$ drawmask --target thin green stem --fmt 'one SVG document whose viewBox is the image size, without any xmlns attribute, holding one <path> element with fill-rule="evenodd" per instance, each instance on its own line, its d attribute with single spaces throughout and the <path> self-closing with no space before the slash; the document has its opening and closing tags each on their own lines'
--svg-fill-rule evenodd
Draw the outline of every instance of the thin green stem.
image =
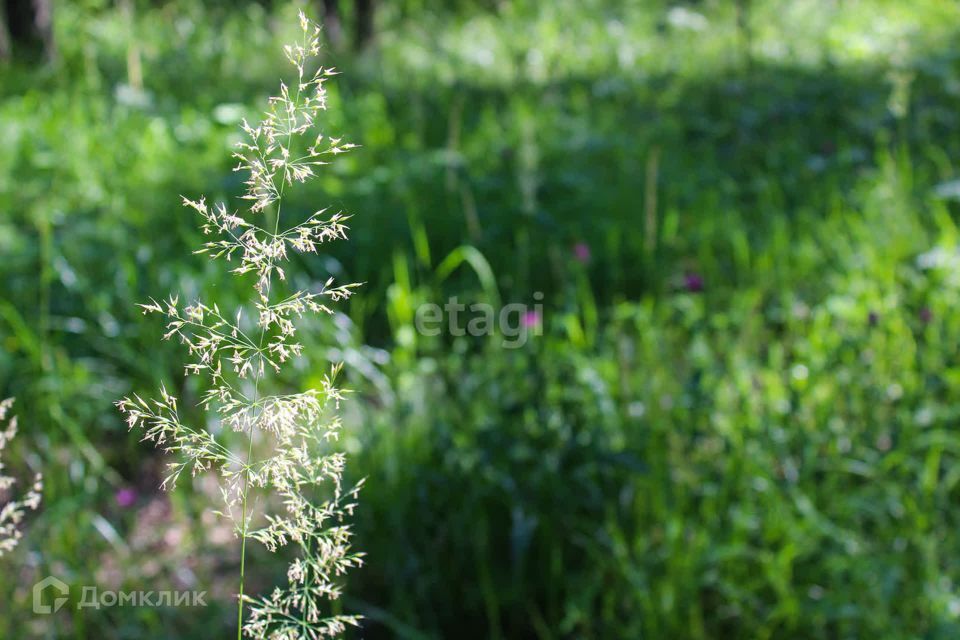
<svg viewBox="0 0 960 640">
<path fill-rule="evenodd" d="M 242 639 L 243 602 L 244 592 L 245 566 L 245 552 L 247 537 L 247 500 L 249 489 L 249 479 L 250 475 L 249 470 L 252 453 L 253 435 L 251 426 L 251 432 L 248 441 L 247 464 L 244 473 L 244 488 L 242 500 L 242 528 L 239 587 L 238 608 L 238 627 L 237 636 L 238 640 Z"/>
<path fill-rule="evenodd" d="M 241 538 L 240 571 L 240 577 L 238 595 L 238 624 L 237 639 L 242 640 L 244 596 L 245 560 L 246 544 L 248 533 L 248 522 L 247 511 L 253 443 L 254 435 L 253 431 L 265 409 L 262 405 L 258 417 L 249 425 L 248 448 L 246 463 L 244 467 L 244 485 L 242 497 Z M 262 359 L 255 375 L 253 404 L 259 403 L 259 386 L 263 368 Z M 265 338 L 266 329 L 262 327 L 259 340 L 259 349 L 261 349 Z M 277 220 L 279 221 L 280 212 L 278 203 Z M 269 283 L 266 295 L 269 296 Z"/>
<path fill-rule="evenodd" d="M 245 562 L 246 542 L 248 535 L 248 528 L 247 507 L 252 456 L 253 432 L 254 427 L 265 410 L 265 406 L 261 406 L 260 413 L 257 419 L 251 424 L 248 445 L 247 461 L 244 470 L 244 486 L 242 498 L 241 543 L 240 572 L 238 603 L 238 631 L 237 639 L 242 640 L 244 597 Z M 256 405 L 259 401 L 259 385 L 264 364 L 262 360 L 257 370 L 254 386 L 254 397 L 252 402 Z M 274 234 L 278 231 L 280 222 L 283 190 L 284 184 L 281 184 L 277 205 Z M 258 351 L 262 352 L 263 344 L 266 334 L 266 328 L 261 328 Z M 265 298 L 269 300 L 271 281 L 266 285 Z"/>
<path fill-rule="evenodd" d="M 244 471 L 244 486 L 242 500 L 242 534 L 240 568 L 240 577 L 238 603 L 238 624 L 237 639 L 242 640 L 243 620 L 245 563 L 246 540 L 248 536 L 247 501 L 248 499 L 252 452 L 253 430 L 258 418 L 250 427 L 247 461 Z M 284 172 L 279 189 L 274 188 L 277 193 L 277 208 L 273 236 L 276 237 L 279 231 L 284 190 L 287 183 L 287 173 L 289 169 L 285 167 Z M 257 370 L 253 402 L 257 403 L 259 399 L 259 385 L 264 364 L 262 359 Z M 260 332 L 259 347 L 262 356 L 263 341 L 266 335 L 266 327 L 262 327 Z M 264 302 L 268 305 L 272 280 L 268 281 L 264 296 Z M 297 89 L 295 103 L 299 104 L 302 81 L 301 76 Z M 292 131 L 289 131 L 287 141 L 288 150 L 292 139 Z M 261 407 L 260 416 L 265 409 Z"/>
<path fill-rule="evenodd" d="M 302 593 L 301 610 L 301 623 L 304 628 L 308 628 L 307 621 L 307 609 L 308 605 L 307 603 L 309 584 L 310 586 L 310 579 L 309 572 L 313 569 L 307 568 L 308 576 L 304 580 L 304 589 Z M 305 551 L 305 557 L 310 557 L 310 548 L 312 540 L 308 535 L 306 542 Z"/>
</svg>

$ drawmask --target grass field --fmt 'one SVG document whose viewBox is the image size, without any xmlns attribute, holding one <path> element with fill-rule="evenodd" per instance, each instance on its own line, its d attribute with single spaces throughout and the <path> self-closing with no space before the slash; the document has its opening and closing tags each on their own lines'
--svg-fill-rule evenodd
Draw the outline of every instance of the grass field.
<svg viewBox="0 0 960 640">
<path fill-rule="evenodd" d="M 297 211 L 329 206 L 352 213 L 350 242 L 296 264 L 305 287 L 328 274 L 365 285 L 338 314 L 301 332 L 314 360 L 341 360 L 352 395 L 344 406 L 349 475 L 367 478 L 354 527 L 368 565 L 349 576 L 342 608 L 365 615 L 364 638 L 953 638 L 960 635 L 960 352 L 960 169 L 960 5 L 940 0 L 754 0 L 738 22 L 737 3 L 580 0 L 436 3 L 410 0 L 379 7 L 376 40 L 365 53 L 329 50 L 323 63 L 339 68 L 324 126 L 361 145 L 289 201 Z M 165 381 L 195 421 L 200 388 L 182 376 L 182 347 L 158 341 L 163 329 L 134 306 L 154 295 L 215 291 L 220 301 L 240 300 L 242 286 L 194 251 L 204 239 L 179 196 L 229 197 L 243 189 L 230 156 L 241 118 L 258 116 L 284 67 L 280 48 L 296 25 L 296 3 L 133 2 L 134 12 L 88 0 L 57 5 L 58 60 L 49 66 L 0 66 L 0 397 L 16 396 L 22 432 L 3 461 L 15 475 L 44 471 L 44 506 L 27 518 L 22 545 L 0 561 L 0 637 L 193 638 L 227 635 L 235 623 L 236 539 L 209 511 L 217 489 L 202 479 L 160 492 L 164 458 L 125 426 L 112 402 Z M 542 313 L 524 320 L 543 329 L 518 349 L 503 348 L 503 337 L 427 336 L 415 326 L 419 306 L 448 301 L 533 304 L 541 295 Z M 31 587 L 46 575 L 104 589 L 208 589 L 208 608 L 66 608 L 51 617 L 31 613 Z M 251 583 L 266 592 L 284 575 L 284 559 L 255 551 Z M 316 386 L 324 367 L 291 372 L 281 386 Z"/>
</svg>

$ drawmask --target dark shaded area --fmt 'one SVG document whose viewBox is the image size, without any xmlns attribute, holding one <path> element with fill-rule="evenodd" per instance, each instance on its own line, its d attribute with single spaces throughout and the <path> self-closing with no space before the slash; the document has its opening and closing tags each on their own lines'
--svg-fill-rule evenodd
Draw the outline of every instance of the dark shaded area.
<svg viewBox="0 0 960 640">
<path fill-rule="evenodd" d="M 55 46 L 53 32 L 53 0 L 4 0 L 0 7 L 0 60 L 10 59 L 14 54 L 24 60 L 43 58 L 49 60 L 55 55 Z"/>
<path fill-rule="evenodd" d="M 371 44 L 374 37 L 374 27 L 375 5 L 374 0 L 353 0 L 348 9 L 354 30 L 353 45 L 358 50 L 362 50 Z M 334 49 L 340 49 L 343 45 L 343 33 L 342 29 L 344 9 L 340 0 L 322 0 L 321 10 L 316 13 L 323 16 L 323 25 L 329 42 Z"/>
</svg>

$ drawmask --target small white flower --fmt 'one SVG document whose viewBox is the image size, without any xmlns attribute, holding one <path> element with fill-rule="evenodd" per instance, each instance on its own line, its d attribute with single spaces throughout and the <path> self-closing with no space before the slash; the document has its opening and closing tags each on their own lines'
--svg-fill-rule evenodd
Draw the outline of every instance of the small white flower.
<svg viewBox="0 0 960 640">
<path fill-rule="evenodd" d="M 19 499 L 11 499 L 0 507 L 0 556 L 13 550 L 23 536 L 19 526 L 25 514 L 25 510 L 35 510 L 39 507 L 43 486 L 41 474 L 37 474 L 30 489 Z M 0 455 L 17 433 L 17 419 L 14 415 L 7 422 L 6 428 L 0 431 Z M 3 474 L 4 465 L 0 458 L 0 490 L 9 491 L 16 483 L 15 479 Z M 0 401 L 0 424 L 4 421 L 14 402 L 13 397 Z"/>
</svg>

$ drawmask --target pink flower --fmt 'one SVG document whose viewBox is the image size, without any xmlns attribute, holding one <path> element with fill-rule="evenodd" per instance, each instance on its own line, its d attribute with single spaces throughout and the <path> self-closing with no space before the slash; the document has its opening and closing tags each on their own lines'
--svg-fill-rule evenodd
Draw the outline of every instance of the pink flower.
<svg viewBox="0 0 960 640">
<path fill-rule="evenodd" d="M 535 311 L 527 311 L 523 316 L 522 323 L 525 328 L 532 328 L 540 326 L 541 322 L 541 317 L 539 312 Z"/>
<path fill-rule="evenodd" d="M 684 279 L 684 286 L 688 292 L 692 292 L 694 293 L 703 291 L 704 287 L 704 281 L 703 277 L 696 273 L 688 273 Z"/>
<path fill-rule="evenodd" d="M 135 489 L 129 487 L 125 487 L 116 491 L 115 498 L 117 505 L 123 508 L 128 508 L 133 505 L 137 497 L 137 493 Z"/>
<path fill-rule="evenodd" d="M 591 256 L 590 247 L 586 243 L 580 242 L 573 246 L 573 252 L 575 259 L 581 263 L 585 264 L 590 261 Z"/>
</svg>

